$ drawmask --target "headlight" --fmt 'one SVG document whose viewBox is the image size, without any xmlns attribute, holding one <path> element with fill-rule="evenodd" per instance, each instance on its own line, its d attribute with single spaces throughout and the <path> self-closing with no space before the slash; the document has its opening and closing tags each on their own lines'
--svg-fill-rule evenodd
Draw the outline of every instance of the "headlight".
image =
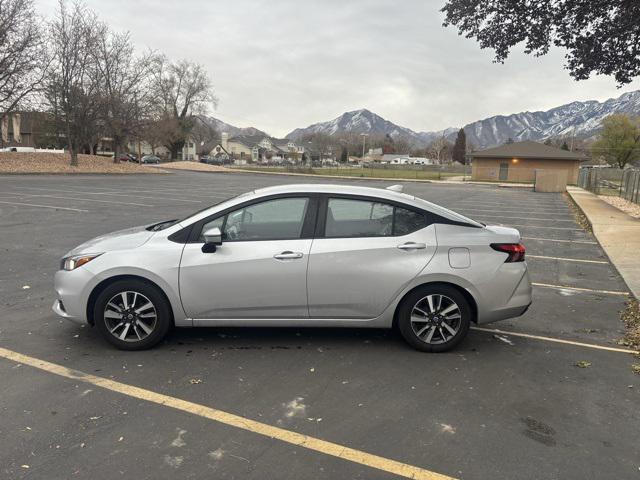
<svg viewBox="0 0 640 480">
<path fill-rule="evenodd" d="M 71 271 L 89 262 L 102 254 L 101 252 L 97 254 L 90 254 L 76 255 L 68 257 L 62 259 L 61 264 L 61 268 L 67 271 Z"/>
</svg>

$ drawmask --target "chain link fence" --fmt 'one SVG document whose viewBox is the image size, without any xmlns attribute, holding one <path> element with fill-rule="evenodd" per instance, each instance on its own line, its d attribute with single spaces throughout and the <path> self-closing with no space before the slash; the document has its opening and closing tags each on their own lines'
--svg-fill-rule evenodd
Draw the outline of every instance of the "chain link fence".
<svg viewBox="0 0 640 480">
<path fill-rule="evenodd" d="M 608 195 L 617 196 L 640 205 L 640 170 L 634 169 L 594 168 L 585 167 L 580 169 L 578 180 L 578 186 L 599 195 Z"/>
</svg>

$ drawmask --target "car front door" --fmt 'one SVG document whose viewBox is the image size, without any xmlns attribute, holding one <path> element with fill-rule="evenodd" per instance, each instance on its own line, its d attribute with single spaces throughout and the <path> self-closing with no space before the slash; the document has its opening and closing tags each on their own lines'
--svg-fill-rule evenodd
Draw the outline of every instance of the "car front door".
<svg viewBox="0 0 640 480">
<path fill-rule="evenodd" d="M 309 313 L 311 318 L 374 318 L 381 314 L 407 283 L 417 275 L 429 262 L 436 250 L 435 226 L 428 224 L 428 217 L 419 211 L 387 203 L 383 200 L 341 197 L 329 197 L 322 202 L 319 232 L 311 248 L 308 270 Z"/>
<path fill-rule="evenodd" d="M 196 240 L 185 245 L 180 267 L 180 293 L 183 305 L 188 316 L 194 319 L 289 318 L 308 318 L 306 273 L 317 207 L 316 199 L 311 196 L 290 196 L 269 199 L 246 205 L 203 221 L 193 227 L 196 231 L 192 235 Z M 221 228 L 222 242 L 213 253 L 204 253 L 202 232 L 215 227 Z"/>
</svg>

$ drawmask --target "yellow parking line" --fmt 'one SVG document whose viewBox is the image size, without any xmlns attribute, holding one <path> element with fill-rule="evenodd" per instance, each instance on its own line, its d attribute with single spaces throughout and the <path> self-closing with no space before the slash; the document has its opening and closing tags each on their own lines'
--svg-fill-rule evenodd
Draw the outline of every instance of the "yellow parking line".
<svg viewBox="0 0 640 480">
<path fill-rule="evenodd" d="M 628 296 L 629 292 L 619 291 L 601 290 L 569 286 L 557 285 L 541 283 L 532 282 L 533 287 L 534 286 L 546 288 L 561 289 L 578 291 L 583 292 L 595 293 L 615 295 Z"/>
<path fill-rule="evenodd" d="M 632 354 L 637 354 L 637 351 L 630 349 L 611 347 L 574 341 L 550 337 L 507 331 L 496 329 L 491 329 L 479 327 L 471 327 L 472 330 L 491 333 L 508 335 L 513 336 L 558 343 L 590 348 L 621 353 Z"/>
<path fill-rule="evenodd" d="M 610 262 L 606 261 L 590 260 L 584 259 L 580 259 L 559 257 L 536 255 L 526 254 L 527 258 L 534 258 L 541 259 L 556 260 L 572 262 L 588 263 L 599 264 L 607 264 Z"/>
<path fill-rule="evenodd" d="M 210 407 L 101 377 L 75 370 L 0 347 L 0 357 L 60 376 L 93 385 L 137 399 L 146 401 L 192 414 L 230 426 L 348 461 L 400 476 L 418 480 L 456 480 L 450 477 L 421 468 L 316 438 L 263 423 Z"/>
</svg>

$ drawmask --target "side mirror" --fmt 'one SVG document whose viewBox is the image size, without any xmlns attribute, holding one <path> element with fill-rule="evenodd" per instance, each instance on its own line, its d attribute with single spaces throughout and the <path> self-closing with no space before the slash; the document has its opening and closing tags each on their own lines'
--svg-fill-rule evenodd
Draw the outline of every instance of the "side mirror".
<svg viewBox="0 0 640 480">
<path fill-rule="evenodd" d="M 206 244 L 222 245 L 222 234 L 220 228 L 214 227 L 204 231 L 203 235 Z"/>
</svg>

